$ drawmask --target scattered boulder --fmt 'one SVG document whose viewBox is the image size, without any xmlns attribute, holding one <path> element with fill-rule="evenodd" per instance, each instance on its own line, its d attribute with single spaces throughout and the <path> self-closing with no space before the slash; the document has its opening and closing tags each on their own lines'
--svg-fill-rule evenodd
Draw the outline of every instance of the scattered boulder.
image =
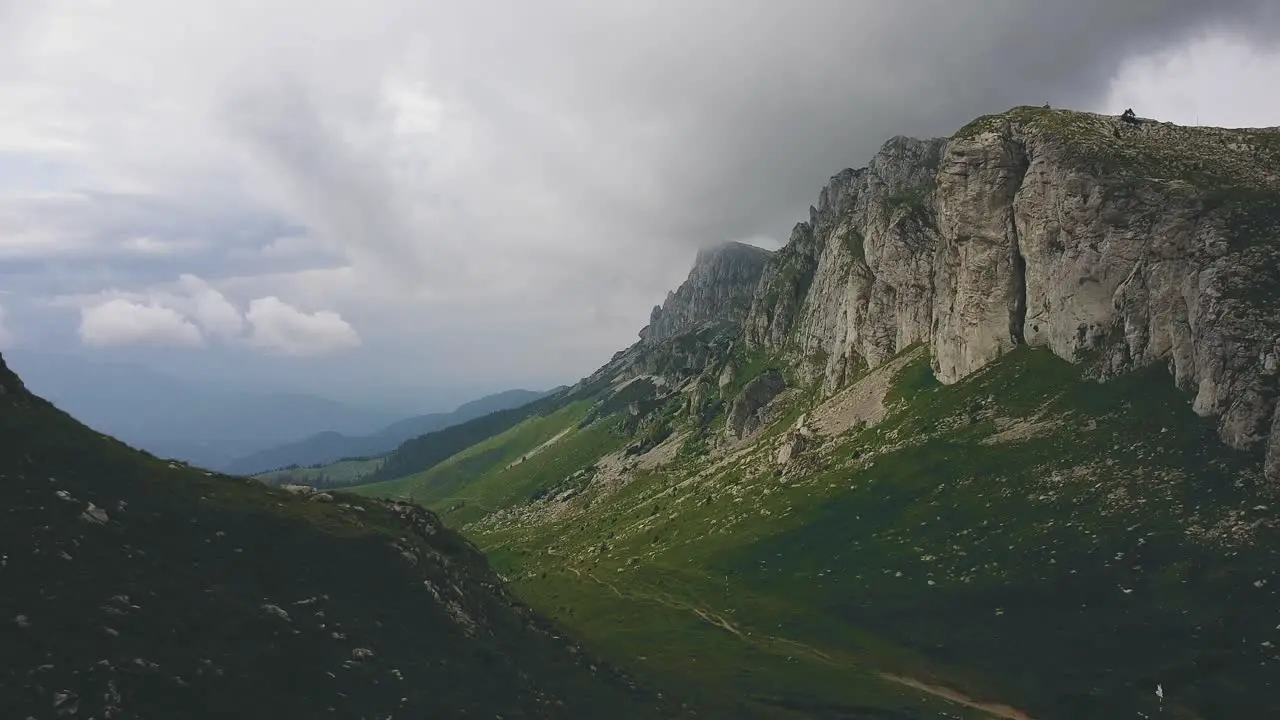
<svg viewBox="0 0 1280 720">
<path fill-rule="evenodd" d="M 334 499 L 333 495 L 325 492 L 314 493 L 309 499 L 313 502 L 332 502 Z"/>
<path fill-rule="evenodd" d="M 778 452 L 776 460 L 779 465 L 786 465 L 801 454 L 807 449 L 811 436 L 810 434 L 794 431 L 788 434 Z"/>
<path fill-rule="evenodd" d="M 106 511 L 90 502 L 87 507 L 80 516 L 81 520 L 95 524 L 104 524 L 108 522 L 109 517 Z"/>
<path fill-rule="evenodd" d="M 802 415 L 784 437 L 776 457 L 777 464 L 786 465 L 805 451 L 810 445 L 814 437 L 814 432 L 805 425 L 807 415 Z"/>
<path fill-rule="evenodd" d="M 264 604 L 260 607 L 263 611 L 275 616 L 285 621 L 290 621 L 290 617 L 287 611 L 275 604 Z"/>
<path fill-rule="evenodd" d="M 77 694 L 68 690 L 58 691 L 53 693 L 53 705 L 55 717 L 68 717 L 76 715 L 79 710 L 79 699 Z"/>
</svg>

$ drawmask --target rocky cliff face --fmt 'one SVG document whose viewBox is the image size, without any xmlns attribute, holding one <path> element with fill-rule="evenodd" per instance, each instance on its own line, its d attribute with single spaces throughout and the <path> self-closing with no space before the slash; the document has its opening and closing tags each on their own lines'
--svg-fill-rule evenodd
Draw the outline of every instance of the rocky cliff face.
<svg viewBox="0 0 1280 720">
<path fill-rule="evenodd" d="M 1267 475 L 1280 478 L 1280 130 L 1195 128 L 1036 108 L 1017 108 L 1007 113 L 978 119 L 947 140 L 892 139 L 866 167 L 837 174 L 764 271 L 743 325 L 748 343 L 790 353 L 830 393 L 915 342 L 929 345 L 937 378 L 948 384 L 969 375 L 1019 344 L 1044 346 L 1071 362 L 1089 363 L 1102 377 L 1158 362 L 1167 364 L 1177 386 L 1194 392 L 1197 413 L 1219 417 L 1222 438 L 1237 448 L 1267 448 Z"/>
<path fill-rule="evenodd" d="M 700 251 L 688 278 L 676 291 L 669 293 L 663 305 L 654 307 L 649 325 L 640 332 L 643 340 L 658 340 L 673 337 L 709 324 L 740 322 L 746 316 L 754 292 L 771 253 L 763 249 L 739 243 L 727 243 L 717 247 Z"/>
</svg>

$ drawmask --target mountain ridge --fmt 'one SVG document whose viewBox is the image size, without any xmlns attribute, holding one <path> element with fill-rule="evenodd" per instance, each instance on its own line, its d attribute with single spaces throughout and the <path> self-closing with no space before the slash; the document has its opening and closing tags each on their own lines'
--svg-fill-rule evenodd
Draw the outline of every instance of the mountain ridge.
<svg viewBox="0 0 1280 720">
<path fill-rule="evenodd" d="M 749 308 L 750 296 L 773 252 L 740 242 L 727 242 L 699 250 L 687 279 L 674 291 L 670 292 L 662 305 L 653 307 L 648 325 L 639 332 L 641 338 L 655 340 L 672 337 L 706 323 L 741 322 Z"/>
<path fill-rule="evenodd" d="M 90 360 L 73 355 L 21 352 L 8 359 L 33 391 L 63 407 L 89 426 L 153 453 L 221 471 L 237 457 L 312 433 L 333 429 L 350 434 L 370 432 L 404 417 L 400 412 L 356 406 L 305 393 L 237 391 L 197 384 L 139 363 Z"/>
<path fill-rule="evenodd" d="M 389 453 L 405 441 L 494 412 L 526 404 L 553 392 L 514 389 L 488 395 L 462 404 L 450 412 L 432 413 L 399 420 L 369 434 L 353 435 L 327 430 L 287 443 L 258 451 L 238 458 L 225 465 L 222 469 L 233 474 L 253 475 L 293 466 L 307 467 L 332 463 L 345 458 L 371 458 Z"/>
<path fill-rule="evenodd" d="M 1155 363 L 1168 363 L 1178 388 L 1196 391 L 1196 412 L 1219 417 L 1224 439 L 1235 448 L 1265 448 L 1268 476 L 1280 482 L 1280 415 L 1277 411 L 1280 324 L 1272 294 L 1280 279 L 1280 175 L 1264 168 L 1280 166 L 1280 133 L 1249 129 L 1186 128 L 1153 121 L 1130 122 L 1096 114 L 1025 107 L 977 119 L 948 139 L 892 139 L 865 168 L 836 174 L 765 274 L 746 322 L 748 343 L 807 356 L 823 355 L 824 367 L 804 370 L 821 377 L 826 394 L 840 388 L 853 368 L 874 367 L 916 341 L 929 344 L 940 381 L 953 383 L 1018 345 L 1045 346 L 1069 362 L 1085 362 L 1104 377 Z M 1236 357 L 1238 346 L 1253 358 Z"/>
<path fill-rule="evenodd" d="M 1022 107 L 975 120 L 947 139 L 891 139 L 866 167 L 836 173 L 787 244 L 768 257 L 745 316 L 740 313 L 741 282 L 721 294 L 675 290 L 667 299 L 688 299 L 670 336 L 649 333 L 541 409 L 403 474 L 389 470 L 358 494 L 422 501 L 483 548 L 524 599 L 591 639 L 602 653 L 658 684 L 686 690 L 725 717 L 935 717 L 940 710 L 893 687 L 937 685 L 1038 718 L 1227 717 L 1274 715 L 1276 533 L 1274 460 L 1261 429 L 1276 396 L 1269 350 L 1280 302 L 1274 137 L 1268 132 L 1183 128 L 1146 121 Z"/>
</svg>

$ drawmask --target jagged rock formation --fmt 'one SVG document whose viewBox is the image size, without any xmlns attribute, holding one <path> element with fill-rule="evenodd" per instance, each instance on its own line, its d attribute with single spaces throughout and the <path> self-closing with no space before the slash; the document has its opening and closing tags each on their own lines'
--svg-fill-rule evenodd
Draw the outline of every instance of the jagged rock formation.
<svg viewBox="0 0 1280 720">
<path fill-rule="evenodd" d="M 777 369 L 769 369 L 749 381 L 735 397 L 730 407 L 727 423 L 727 429 L 734 438 L 741 438 L 759 428 L 764 419 L 763 412 L 771 401 L 786 389 L 786 383 L 782 374 Z"/>
<path fill-rule="evenodd" d="M 1280 361 L 1280 130 L 1195 128 L 1040 108 L 1017 108 L 1007 113 L 977 119 L 948 140 L 891 139 L 865 168 L 838 173 L 764 272 L 745 323 L 748 343 L 788 353 L 830 393 L 913 343 L 929 344 L 937 377 L 947 384 L 969 375 L 1019 344 L 1045 346 L 1071 362 L 1089 362 L 1100 376 L 1166 362 L 1178 387 L 1195 392 L 1195 411 L 1219 417 L 1222 439 L 1237 448 L 1267 448 L 1267 476 L 1280 481 L 1280 416 L 1276 411 Z"/>
<path fill-rule="evenodd" d="M 771 253 L 767 250 L 739 243 L 727 243 L 713 248 L 701 250 L 687 279 L 676 291 L 669 293 L 663 305 L 654 307 L 647 327 L 641 330 L 640 337 L 651 341 L 670 338 L 708 324 L 741 322 L 749 310 L 752 296 Z"/>
</svg>

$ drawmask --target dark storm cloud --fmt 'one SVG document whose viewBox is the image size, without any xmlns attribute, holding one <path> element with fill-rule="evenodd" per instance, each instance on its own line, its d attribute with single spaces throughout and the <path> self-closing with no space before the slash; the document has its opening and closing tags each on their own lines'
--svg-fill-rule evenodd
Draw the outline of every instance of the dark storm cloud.
<svg viewBox="0 0 1280 720">
<path fill-rule="evenodd" d="M 677 237 L 699 243 L 780 231 L 798 218 L 825 178 L 849 164 L 862 162 L 893 134 L 946 134 L 977 115 L 1044 101 L 1076 107 L 1098 100 L 1121 61 L 1213 28 L 1230 28 L 1269 42 L 1275 40 L 1280 5 L 1268 0 L 1182 1 L 1135 0 L 940 2 L 739 2 L 651 3 L 627 12 L 615 4 L 561 6 L 567 11 L 482 5 L 469 20 L 486 31 L 477 35 L 447 34 L 440 58 L 470 56 L 455 83 L 491 110 L 491 121 L 520 137 L 524 157 L 578 188 L 583 204 L 657 237 Z"/>
<path fill-rule="evenodd" d="M 682 277 L 696 247 L 731 239 L 784 237 L 834 172 L 864 162 L 890 136 L 947 134 L 978 115 L 1028 103 L 1102 110 L 1123 62 L 1213 33 L 1256 49 L 1276 47 L 1280 3 L 1265 0 L 999 0 L 890 2 L 733 0 L 618 2 L 485 0 L 451 3 L 274 0 L 270 3 L 136 0 L 130 3 L 18 4 L 23 21 L 0 50 L 0 144 L 12 176 L 0 178 L 0 217 L 20 220 L 0 245 L 12 260 L 84 258 L 89 242 L 98 273 L 24 274 L 23 292 L 83 293 L 92 278 L 144 295 L 158 273 L 184 272 L 212 280 L 239 304 L 271 295 L 313 312 L 335 308 L 351 319 L 367 343 L 348 360 L 356 370 L 376 353 L 381 375 L 415 378 L 426 355 L 437 377 L 571 379 L 631 340 L 651 305 Z M 98 197 L 93 211 L 70 215 L 30 210 L 40 192 Z M 509 338 L 531 362 L 483 350 L 493 338 Z M 1244 92 L 1268 88 L 1275 78 L 1232 76 Z M 119 197 L 159 197 L 144 213 Z M 155 33 L 151 27 L 200 27 L 199 34 Z M 273 222 L 294 229 L 291 238 L 260 230 Z M 337 264 L 350 266 L 334 272 L 286 272 Z"/>
</svg>

